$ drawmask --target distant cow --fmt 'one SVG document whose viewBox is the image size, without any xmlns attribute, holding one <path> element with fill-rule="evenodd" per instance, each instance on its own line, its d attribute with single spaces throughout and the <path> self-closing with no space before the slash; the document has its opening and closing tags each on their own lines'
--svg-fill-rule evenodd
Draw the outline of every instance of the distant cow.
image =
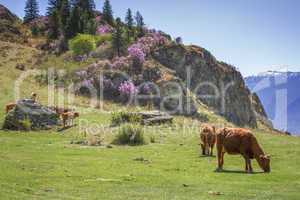
<svg viewBox="0 0 300 200">
<path fill-rule="evenodd" d="M 208 126 L 208 125 L 203 127 L 201 132 L 200 135 L 201 141 L 202 155 L 208 155 L 212 156 L 213 154 L 213 150 L 216 140 L 216 130 L 214 126 Z"/>
<path fill-rule="evenodd" d="M 224 155 L 227 151 L 228 154 L 240 154 L 244 157 L 246 166 L 245 169 L 247 173 L 252 173 L 253 171 L 251 164 L 251 159 L 256 159 L 259 165 L 263 170 L 265 172 L 270 172 L 270 157 L 265 154 L 260 146 L 257 141 L 257 140 L 250 130 L 239 128 L 225 128 L 217 130 L 217 140 L 218 162 L 218 171 L 222 170 L 224 162 Z"/>
<path fill-rule="evenodd" d="M 79 117 L 79 113 L 77 112 L 64 112 L 66 113 L 62 113 L 61 116 L 63 122 L 63 126 L 64 128 L 68 125 L 72 126 L 73 124 L 73 120 Z"/>
<path fill-rule="evenodd" d="M 6 113 L 7 113 L 12 110 L 16 107 L 16 103 L 10 103 L 5 106 Z"/>
</svg>

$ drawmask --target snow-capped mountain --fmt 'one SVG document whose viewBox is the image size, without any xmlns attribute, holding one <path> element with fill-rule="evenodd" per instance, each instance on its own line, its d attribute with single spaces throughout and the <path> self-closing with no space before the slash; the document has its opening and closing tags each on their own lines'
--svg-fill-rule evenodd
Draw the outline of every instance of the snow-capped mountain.
<svg viewBox="0 0 300 200">
<path fill-rule="evenodd" d="M 282 130 L 286 130 L 294 134 L 300 134 L 300 72 L 293 72 L 269 71 L 253 76 L 245 77 L 245 81 L 247 85 L 252 92 L 256 92 L 260 99 L 266 111 L 268 116 L 272 121 L 275 128 Z"/>
</svg>

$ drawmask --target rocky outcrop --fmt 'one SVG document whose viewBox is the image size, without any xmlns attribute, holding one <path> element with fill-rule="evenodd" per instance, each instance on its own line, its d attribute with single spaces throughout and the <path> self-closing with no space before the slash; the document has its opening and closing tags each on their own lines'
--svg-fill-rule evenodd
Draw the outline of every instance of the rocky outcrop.
<svg viewBox="0 0 300 200">
<path fill-rule="evenodd" d="M 0 19 L 2 20 L 6 20 L 13 23 L 18 20 L 19 20 L 19 18 L 8 10 L 6 7 L 0 4 Z"/>
<path fill-rule="evenodd" d="M 23 33 L 21 21 L 17 16 L 12 13 L 4 6 L 0 4 L 0 40 L 4 41 L 13 42 L 17 42 L 21 43 L 25 42 L 26 39 Z"/>
<path fill-rule="evenodd" d="M 197 95 L 198 99 L 208 106 L 212 108 L 219 114 L 225 117 L 229 121 L 241 126 L 257 127 L 257 121 L 255 113 L 252 108 L 251 99 L 251 93 L 245 85 L 244 81 L 240 73 L 234 67 L 222 62 L 218 62 L 207 50 L 196 46 L 190 46 L 186 47 L 175 43 L 157 49 L 153 54 L 153 58 L 165 66 L 175 71 L 178 77 L 187 83 L 187 87 Z"/>
<path fill-rule="evenodd" d="M 265 125 L 272 129 L 274 128 L 271 120 L 269 120 L 266 112 L 263 106 L 261 101 L 256 93 L 252 93 L 251 95 L 251 99 L 252 105 L 256 115 L 257 119 L 258 120 Z"/>
<path fill-rule="evenodd" d="M 47 129 L 51 127 L 51 126 L 58 125 L 59 121 L 59 116 L 54 111 L 49 108 L 33 102 L 32 100 L 20 100 L 19 102 L 18 100 L 16 107 L 12 111 L 8 113 L 6 117 L 3 125 L 3 129 L 14 130 L 36 130 Z"/>
</svg>

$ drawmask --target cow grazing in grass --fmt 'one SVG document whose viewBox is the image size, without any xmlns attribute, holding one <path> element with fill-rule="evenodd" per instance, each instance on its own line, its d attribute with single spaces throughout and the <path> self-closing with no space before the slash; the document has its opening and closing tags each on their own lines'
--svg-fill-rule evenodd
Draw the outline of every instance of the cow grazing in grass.
<svg viewBox="0 0 300 200">
<path fill-rule="evenodd" d="M 62 113 L 61 116 L 63 122 L 63 126 L 64 128 L 68 126 L 66 125 L 68 125 L 72 126 L 73 124 L 73 120 L 79 117 L 79 113 L 77 112 L 64 112 L 66 113 Z"/>
<path fill-rule="evenodd" d="M 216 130 L 214 126 L 209 126 L 207 125 L 203 127 L 201 132 L 200 135 L 201 141 L 202 155 L 208 155 L 212 156 L 213 154 L 213 150 L 216 140 Z"/>
<path fill-rule="evenodd" d="M 253 171 L 251 164 L 251 159 L 256 159 L 259 165 L 263 170 L 265 172 L 270 172 L 270 157 L 265 154 L 260 146 L 257 141 L 257 140 L 250 130 L 239 128 L 225 128 L 217 130 L 217 141 L 218 163 L 218 171 L 222 170 L 224 162 L 224 155 L 227 151 L 228 154 L 240 154 L 244 157 L 246 165 L 245 169 L 247 173 L 252 173 Z"/>
<path fill-rule="evenodd" d="M 10 112 L 12 110 L 16 107 L 16 103 L 10 103 L 5 106 L 6 113 Z"/>
<path fill-rule="evenodd" d="M 61 114 L 71 112 L 74 110 L 66 108 L 61 108 L 57 106 L 54 107 L 51 107 L 51 109 L 55 111 L 58 115 L 63 115 Z"/>
</svg>

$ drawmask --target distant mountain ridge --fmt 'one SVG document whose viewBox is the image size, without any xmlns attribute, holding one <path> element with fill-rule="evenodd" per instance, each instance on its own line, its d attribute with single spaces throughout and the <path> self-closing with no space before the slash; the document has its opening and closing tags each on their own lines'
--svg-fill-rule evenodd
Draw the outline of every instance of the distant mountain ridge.
<svg viewBox="0 0 300 200">
<path fill-rule="evenodd" d="M 292 133 L 296 134 L 300 134 L 300 93 L 299 89 L 300 83 L 300 72 L 293 72 L 289 71 L 285 72 L 279 71 L 266 71 L 268 72 L 261 73 L 257 75 L 246 77 L 245 81 L 247 85 L 252 92 L 256 92 L 265 108 L 268 116 L 273 122 L 275 128 L 282 130 L 286 130 Z M 285 124 L 284 113 L 287 112 L 287 124 Z"/>
</svg>

